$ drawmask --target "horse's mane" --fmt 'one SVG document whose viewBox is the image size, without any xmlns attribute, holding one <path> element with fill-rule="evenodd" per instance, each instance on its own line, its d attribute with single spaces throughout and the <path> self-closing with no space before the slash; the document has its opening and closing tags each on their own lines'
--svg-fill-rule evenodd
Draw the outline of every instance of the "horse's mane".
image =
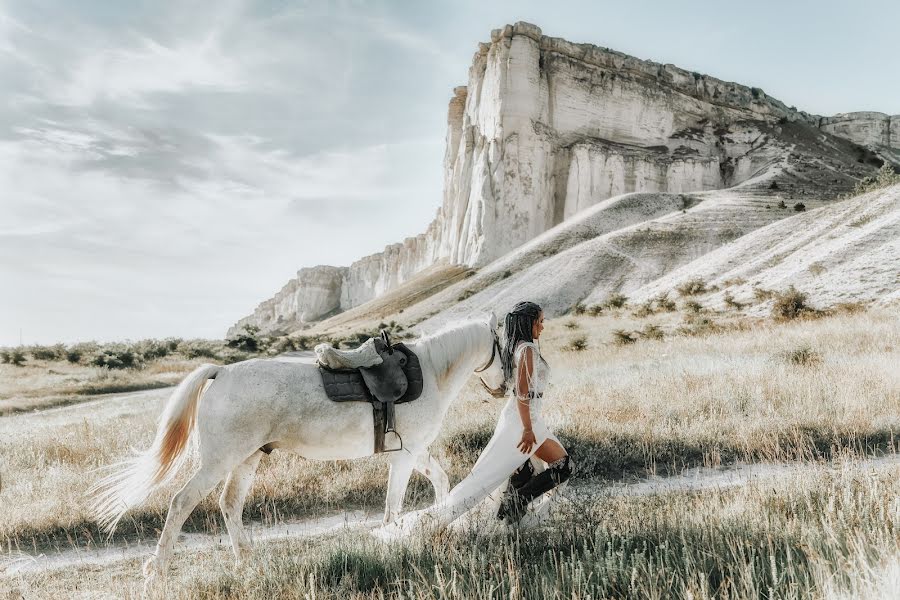
<svg viewBox="0 0 900 600">
<path fill-rule="evenodd" d="M 423 349 L 427 352 L 435 371 L 438 381 L 443 381 L 447 373 L 462 355 L 470 353 L 479 344 L 479 333 L 487 324 L 480 320 L 467 319 L 450 322 L 433 333 L 423 334 L 414 343 L 417 349 Z"/>
</svg>

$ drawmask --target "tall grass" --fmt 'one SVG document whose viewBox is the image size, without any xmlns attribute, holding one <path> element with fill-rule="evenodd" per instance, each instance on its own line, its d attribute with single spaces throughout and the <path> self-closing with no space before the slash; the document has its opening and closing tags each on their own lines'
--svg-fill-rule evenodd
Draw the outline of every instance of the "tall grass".
<svg viewBox="0 0 900 600">
<path fill-rule="evenodd" d="M 900 420 L 900 376 L 895 367 L 900 357 L 900 324 L 890 312 L 840 315 L 818 320 L 783 323 L 760 322 L 746 329 L 698 337 L 677 335 L 658 340 L 645 337 L 623 347 L 610 342 L 611 331 L 620 327 L 639 328 L 641 322 L 622 317 L 574 317 L 587 340 L 585 351 L 566 351 L 572 336 L 564 321 L 549 321 L 540 345 L 553 371 L 545 405 L 549 421 L 578 464 L 578 478 L 622 479 L 654 473 L 672 473 L 691 466 L 724 464 L 747 460 L 800 460 L 829 457 L 845 447 L 864 454 L 892 449 Z M 148 446 L 166 393 L 161 391 L 141 405 L 130 403 L 71 408 L 56 414 L 0 417 L 0 506 L 0 541 L 7 547 L 32 548 L 100 539 L 82 495 L 96 476 L 89 471 L 122 459 L 132 447 Z M 381 510 L 388 471 L 383 457 L 351 462 L 316 462 L 277 452 L 263 462 L 247 503 L 246 517 L 260 520 L 347 508 Z M 502 402 L 488 397 L 473 381 L 450 411 L 434 450 L 454 482 L 467 473 L 490 437 Z M 129 514 L 120 526 L 119 536 L 154 535 L 161 526 L 172 487 L 153 497 L 146 507 Z M 218 530 L 221 523 L 214 495 L 203 502 L 188 523 L 188 530 Z M 407 504 L 413 506 L 431 502 L 431 486 L 415 475 Z M 808 347 L 818 360 L 799 365 L 784 357 L 799 347 Z M 657 314 L 653 321 L 669 327 L 679 315 Z"/>
<path fill-rule="evenodd" d="M 562 507 L 550 522 L 531 530 L 492 533 L 475 522 L 461 529 L 424 532 L 403 543 L 383 545 L 363 532 L 352 531 L 320 538 L 260 544 L 242 566 L 235 566 L 224 547 L 179 554 L 164 596 L 168 598 L 241 599 L 412 599 L 543 598 L 772 599 L 803 599 L 892 597 L 891 576 L 898 563 L 900 520 L 896 502 L 900 489 L 897 467 L 869 474 L 847 466 L 834 469 L 812 466 L 804 476 L 760 481 L 741 488 L 637 497 L 593 496 Z M 88 567 L 51 575 L 27 577 L 19 584 L 36 594 L 63 598 L 83 589 L 115 589 L 119 597 L 139 598 L 141 581 L 137 563 L 98 572 Z"/>
</svg>

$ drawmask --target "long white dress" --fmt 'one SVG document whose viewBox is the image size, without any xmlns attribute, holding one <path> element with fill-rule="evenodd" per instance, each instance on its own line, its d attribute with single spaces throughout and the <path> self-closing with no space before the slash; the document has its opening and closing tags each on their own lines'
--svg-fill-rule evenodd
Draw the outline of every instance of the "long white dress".
<svg viewBox="0 0 900 600">
<path fill-rule="evenodd" d="M 493 436 L 479 457 L 470 474 L 455 486 L 444 500 L 424 509 L 408 513 L 395 521 L 373 531 L 375 535 L 384 539 L 391 539 L 409 534 L 419 525 L 428 526 L 448 525 L 480 504 L 490 496 L 494 501 L 486 510 L 496 516 L 496 506 L 509 478 L 515 470 L 528 460 L 547 439 L 559 441 L 547 425 L 541 412 L 544 394 L 549 378 L 549 366 L 539 353 L 537 346 L 531 342 L 520 342 L 514 354 L 514 373 L 518 374 L 519 363 L 526 347 L 534 348 L 533 357 L 534 372 L 531 377 L 529 389 L 536 393 L 529 403 L 532 427 L 536 442 L 529 453 L 522 453 L 517 446 L 521 440 L 524 429 L 518 408 L 518 402 L 513 388 L 499 417 Z M 533 513 L 543 512 L 539 503 L 531 509 Z"/>
</svg>

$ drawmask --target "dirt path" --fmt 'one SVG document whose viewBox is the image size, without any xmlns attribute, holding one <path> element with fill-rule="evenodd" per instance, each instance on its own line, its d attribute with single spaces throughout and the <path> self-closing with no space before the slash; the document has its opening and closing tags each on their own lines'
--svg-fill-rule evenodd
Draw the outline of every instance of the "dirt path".
<svg viewBox="0 0 900 600">
<path fill-rule="evenodd" d="M 759 463 L 755 464 L 741 464 L 720 468 L 708 467 L 689 469 L 677 476 L 648 478 L 632 483 L 585 483 L 570 487 L 565 495 L 571 500 L 609 496 L 643 496 L 657 494 L 722 489 L 789 477 L 812 467 L 809 463 Z M 0 578 L 85 565 L 102 566 L 121 561 L 145 557 L 152 553 L 155 540 L 128 544 L 119 542 L 105 546 L 81 547 L 35 555 L 25 553 L 0 556 Z M 375 527 L 381 520 L 380 514 L 353 511 L 339 513 L 323 517 L 286 521 L 272 526 L 252 521 L 246 526 L 249 534 L 255 542 L 288 538 L 311 537 L 350 529 Z M 231 544 L 224 529 L 220 534 L 183 534 L 179 540 L 178 551 Z M 900 455 L 889 455 L 883 457 L 834 463 L 831 468 L 838 469 L 878 470 L 900 465 Z"/>
</svg>

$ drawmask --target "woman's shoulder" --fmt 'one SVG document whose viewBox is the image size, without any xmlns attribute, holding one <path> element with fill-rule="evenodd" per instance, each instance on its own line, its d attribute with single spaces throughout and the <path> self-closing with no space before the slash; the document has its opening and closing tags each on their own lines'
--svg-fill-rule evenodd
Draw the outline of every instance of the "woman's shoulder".
<svg viewBox="0 0 900 600">
<path fill-rule="evenodd" d="M 523 340 L 518 343 L 514 353 L 516 357 L 523 354 L 526 348 L 532 348 L 534 352 L 538 352 L 537 346 L 532 342 L 525 341 Z"/>
</svg>

